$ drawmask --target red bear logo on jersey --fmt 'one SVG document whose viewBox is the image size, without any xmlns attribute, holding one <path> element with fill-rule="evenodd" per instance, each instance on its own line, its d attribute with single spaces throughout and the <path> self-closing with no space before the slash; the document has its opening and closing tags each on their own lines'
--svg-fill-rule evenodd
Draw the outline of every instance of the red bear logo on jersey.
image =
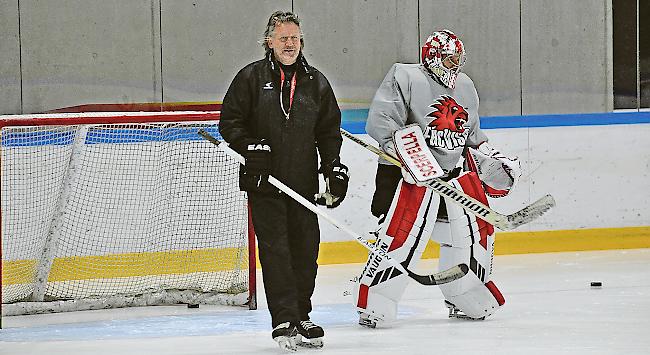
<svg viewBox="0 0 650 355">
<path fill-rule="evenodd" d="M 468 121 L 469 115 L 465 108 L 458 104 L 454 98 L 445 95 L 438 99 L 436 103 L 430 105 L 434 110 L 426 116 L 435 118 L 429 124 L 424 134 L 428 144 L 432 148 L 439 148 L 451 150 L 464 146 L 466 141 L 466 129 L 465 125 Z"/>
<path fill-rule="evenodd" d="M 447 129 L 453 132 L 463 133 L 465 130 L 464 124 L 468 122 L 468 113 L 463 107 L 456 102 L 454 98 L 445 95 L 436 102 L 430 106 L 437 109 L 426 116 L 436 118 L 429 123 L 429 127 L 434 127 L 440 131 Z"/>
</svg>

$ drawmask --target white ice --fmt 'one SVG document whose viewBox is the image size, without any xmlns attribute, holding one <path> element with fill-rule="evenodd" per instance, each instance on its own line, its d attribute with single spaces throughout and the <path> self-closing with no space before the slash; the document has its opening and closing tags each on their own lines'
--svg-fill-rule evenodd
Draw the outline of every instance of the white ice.
<svg viewBox="0 0 650 355">
<path fill-rule="evenodd" d="M 362 270 L 360 264 L 321 266 L 313 301 L 312 320 L 326 328 L 325 347 L 319 350 L 299 349 L 302 354 L 527 354 L 650 354 L 650 249 L 496 256 L 493 279 L 506 298 L 506 305 L 486 321 L 448 319 L 439 289 L 411 283 L 405 291 L 397 321 L 376 329 L 365 329 L 356 324 L 357 316 L 352 304 L 350 279 Z M 4 317 L 0 336 L 0 354 L 107 354 L 116 355 L 141 354 L 283 354 L 270 337 L 270 321 L 263 294 L 260 290 L 258 311 L 235 307 L 202 306 L 198 309 L 189 309 L 184 306 L 121 309 L 27 316 Z M 419 268 L 420 272 L 430 272 L 437 267 L 437 260 L 424 260 Z M 603 282 L 602 288 L 590 288 L 590 281 Z M 258 272 L 258 284 L 261 288 L 261 276 Z"/>
</svg>

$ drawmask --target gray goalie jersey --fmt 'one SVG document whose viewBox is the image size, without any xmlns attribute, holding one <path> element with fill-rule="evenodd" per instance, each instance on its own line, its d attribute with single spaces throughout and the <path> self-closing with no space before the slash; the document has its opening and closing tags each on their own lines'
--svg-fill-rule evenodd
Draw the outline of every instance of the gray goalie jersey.
<svg viewBox="0 0 650 355">
<path fill-rule="evenodd" d="M 479 99 L 473 82 L 465 73 L 459 73 L 454 91 L 439 83 L 427 74 L 425 69 L 420 64 L 394 64 L 378 89 L 371 104 L 365 131 L 379 143 L 385 151 L 394 152 L 392 140 L 393 132 L 410 124 L 419 124 L 430 149 L 442 168 L 447 172 L 457 165 L 466 146 L 474 147 L 487 140 L 486 136 L 480 129 L 478 111 Z"/>
</svg>

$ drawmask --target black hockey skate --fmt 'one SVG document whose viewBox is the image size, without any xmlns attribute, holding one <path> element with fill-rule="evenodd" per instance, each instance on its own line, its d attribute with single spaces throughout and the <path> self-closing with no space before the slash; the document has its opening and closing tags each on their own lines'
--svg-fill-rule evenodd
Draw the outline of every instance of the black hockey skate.
<svg viewBox="0 0 650 355">
<path fill-rule="evenodd" d="M 486 318 L 484 317 L 476 318 L 470 317 L 465 314 L 453 304 L 446 300 L 444 302 L 446 307 L 449 309 L 449 313 L 448 317 L 451 318 L 463 319 L 474 320 L 483 320 Z"/>
<path fill-rule="evenodd" d="M 275 327 L 272 332 L 272 337 L 274 341 L 276 341 L 281 349 L 291 352 L 297 351 L 296 339 L 298 335 L 298 329 L 295 325 L 288 322 L 284 322 Z"/>
<path fill-rule="evenodd" d="M 299 346 L 314 348 L 323 348 L 323 342 L 324 332 L 323 328 L 315 324 L 309 320 L 300 321 L 298 327 L 298 334 L 296 344 Z"/>
<path fill-rule="evenodd" d="M 376 319 L 365 313 L 359 312 L 359 324 L 365 327 L 370 328 L 376 328 L 377 324 L 377 319 Z"/>
</svg>

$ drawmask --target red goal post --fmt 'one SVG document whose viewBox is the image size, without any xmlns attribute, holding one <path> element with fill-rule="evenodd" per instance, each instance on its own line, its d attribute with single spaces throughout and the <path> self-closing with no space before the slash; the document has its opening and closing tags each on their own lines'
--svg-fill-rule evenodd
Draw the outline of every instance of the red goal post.
<svg viewBox="0 0 650 355">
<path fill-rule="evenodd" d="M 195 133 L 201 128 L 218 136 L 219 112 L 191 112 L 85 113 L 0 116 L 2 160 L 2 210 L 1 277 L 2 315 L 8 315 L 158 304 L 179 304 L 222 303 L 256 308 L 255 241 L 245 196 L 238 188 L 238 164 Z"/>
</svg>

